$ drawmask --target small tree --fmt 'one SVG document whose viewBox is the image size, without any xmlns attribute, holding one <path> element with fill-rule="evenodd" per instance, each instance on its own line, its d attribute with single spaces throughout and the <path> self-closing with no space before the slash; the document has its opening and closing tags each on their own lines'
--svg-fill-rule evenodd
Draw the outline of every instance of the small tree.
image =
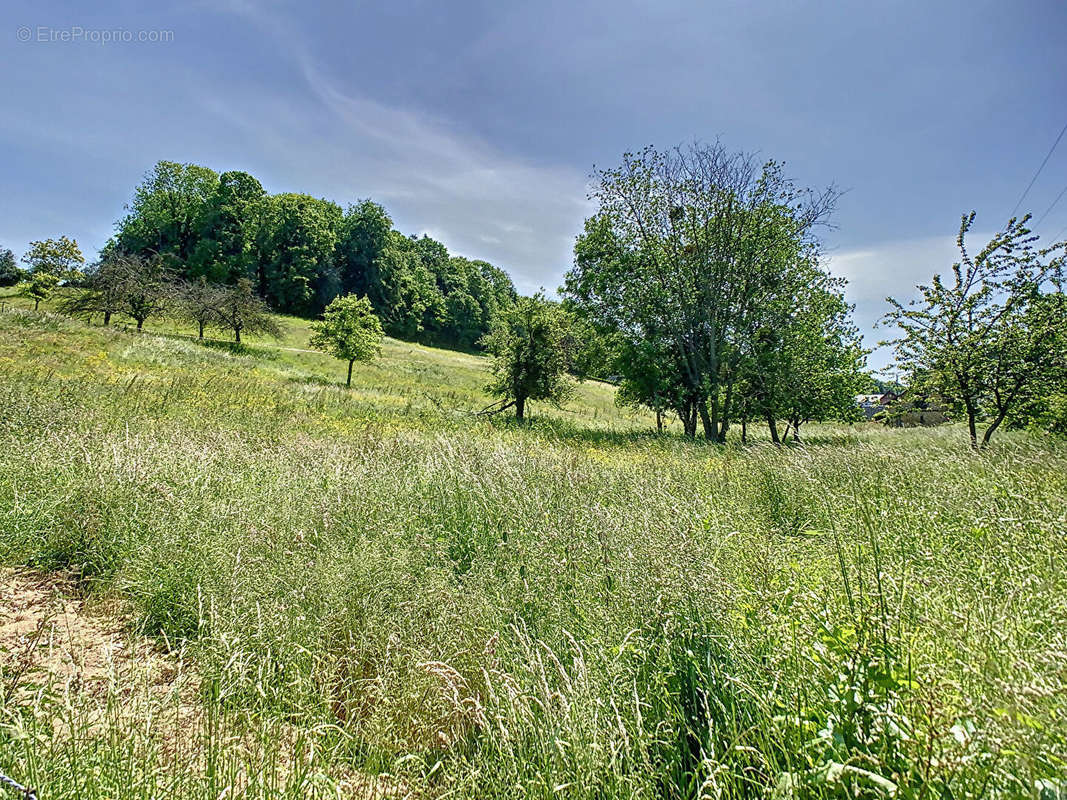
<svg viewBox="0 0 1067 800">
<path fill-rule="evenodd" d="M 119 311 L 135 320 L 139 331 L 143 330 L 144 322 L 151 318 L 164 315 L 169 307 L 171 298 L 170 281 L 170 273 L 161 257 L 155 256 L 146 257 L 126 254 L 113 255 L 112 278 L 116 284 L 119 300 Z"/>
<path fill-rule="evenodd" d="M 75 240 L 69 239 L 64 235 L 57 239 L 50 239 L 30 242 L 30 248 L 22 259 L 32 273 L 41 272 L 55 276 L 58 281 L 69 280 L 78 276 L 84 264 L 85 260 Z"/>
<path fill-rule="evenodd" d="M 353 364 L 357 361 L 369 361 L 380 353 L 383 330 L 380 322 L 367 298 L 350 294 L 335 298 L 325 309 L 322 320 L 312 323 L 311 346 L 348 362 L 346 386 L 351 386 Z"/>
<path fill-rule="evenodd" d="M 1062 277 L 1065 242 L 1042 249 L 1035 248 L 1036 238 L 1025 225 L 1030 216 L 1014 219 L 975 256 L 970 255 L 964 240 L 974 221 L 974 212 L 963 216 L 957 240 L 962 260 L 953 265 L 951 281 L 935 274 L 930 285 L 917 287 L 922 298 L 905 305 L 889 297 L 893 308 L 884 319 L 900 328 L 901 336 L 890 343 L 895 344 L 898 363 L 911 375 L 910 388 L 921 393 L 940 396 L 967 419 L 971 446 L 976 450 L 986 445 L 997 428 L 1058 367 L 1055 343 L 1062 320 L 1047 311 L 1044 289 L 1050 282 L 1058 284 Z M 977 427 L 979 420 L 990 420 L 980 439 Z"/>
<path fill-rule="evenodd" d="M 491 324 L 490 332 L 483 338 L 482 344 L 492 357 L 492 379 L 486 390 L 502 398 L 499 412 L 514 405 L 516 420 L 523 421 L 528 400 L 546 400 L 558 405 L 567 400 L 573 392 L 573 385 L 567 375 L 570 360 L 567 348 L 567 316 L 558 304 L 550 303 L 539 293 L 531 298 L 520 298 L 515 305 L 498 313 Z"/>
<path fill-rule="evenodd" d="M 26 274 L 18 266 L 13 252 L 9 249 L 4 248 L 0 250 L 0 287 L 14 286 L 22 281 L 26 278 Z"/>
<path fill-rule="evenodd" d="M 85 276 L 84 291 L 67 296 L 61 302 L 59 308 L 61 312 L 72 316 L 89 318 L 98 313 L 103 316 L 103 325 L 109 325 L 114 314 L 123 312 L 123 302 L 129 276 L 128 266 L 123 258 L 109 251 L 100 261 L 91 267 Z"/>
<path fill-rule="evenodd" d="M 50 296 L 60 279 L 52 274 L 44 272 L 33 272 L 27 279 L 19 285 L 19 294 L 34 301 L 34 311 L 38 310 L 40 302 Z"/>
<path fill-rule="evenodd" d="M 272 316 L 267 305 L 253 290 L 251 281 L 247 279 L 240 279 L 235 286 L 225 287 L 217 307 L 216 318 L 220 328 L 234 332 L 236 343 L 241 344 L 241 333 L 261 333 L 275 337 L 282 335 L 280 328 Z"/>
<path fill-rule="evenodd" d="M 208 281 L 203 275 L 199 279 L 192 281 L 183 281 L 173 285 L 174 304 L 178 317 L 198 326 L 198 340 L 204 340 L 205 327 L 217 324 L 219 309 L 225 295 L 226 289 Z"/>
</svg>

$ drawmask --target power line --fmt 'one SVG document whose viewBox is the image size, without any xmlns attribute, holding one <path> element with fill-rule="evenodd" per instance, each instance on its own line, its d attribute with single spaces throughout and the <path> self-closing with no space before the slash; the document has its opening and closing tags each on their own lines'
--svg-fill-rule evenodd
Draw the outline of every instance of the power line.
<svg viewBox="0 0 1067 800">
<path fill-rule="evenodd" d="M 1065 186 L 1059 194 L 1034 225 L 1036 229 L 1058 203 L 1067 192 L 1067 186 Z"/>
<path fill-rule="evenodd" d="M 1067 131 L 1067 124 L 1065 124 L 1048 153 L 1045 157 L 1037 171 L 1020 197 L 1009 217 L 1014 217 L 1026 196 L 1034 184 L 1061 140 Z"/>
</svg>

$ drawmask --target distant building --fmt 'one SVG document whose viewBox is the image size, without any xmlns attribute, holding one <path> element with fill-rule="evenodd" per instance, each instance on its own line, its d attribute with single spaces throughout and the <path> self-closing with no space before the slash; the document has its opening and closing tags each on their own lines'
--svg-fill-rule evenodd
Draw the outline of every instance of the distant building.
<svg viewBox="0 0 1067 800">
<path fill-rule="evenodd" d="M 856 404 L 864 414 L 866 419 L 871 419 L 876 415 L 887 408 L 892 403 L 899 398 L 894 392 L 883 392 L 885 393 L 866 394 L 856 395 L 855 400 Z"/>
</svg>

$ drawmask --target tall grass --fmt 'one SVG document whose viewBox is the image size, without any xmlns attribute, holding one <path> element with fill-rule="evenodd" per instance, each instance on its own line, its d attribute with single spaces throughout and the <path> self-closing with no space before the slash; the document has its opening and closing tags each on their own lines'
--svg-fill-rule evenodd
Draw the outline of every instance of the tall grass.
<svg viewBox="0 0 1067 800">
<path fill-rule="evenodd" d="M 0 314 L 0 562 L 72 572 L 91 596 L 121 598 L 135 630 L 181 648 L 199 681 L 203 748 L 164 769 L 151 769 L 153 736 L 126 734 L 119 720 L 88 737 L 62 737 L 47 746 L 24 734 L 27 726 L 51 728 L 51 706 L 0 708 L 0 771 L 31 776 L 54 797 L 218 795 L 219 784 L 265 774 L 248 797 L 336 792 L 353 775 L 388 774 L 390 791 L 421 797 L 1059 797 L 1067 770 L 1067 570 L 1067 445 L 1009 434 L 987 454 L 972 455 L 959 431 L 821 427 L 800 447 L 712 447 L 646 435 L 607 406 L 595 416 L 544 416 L 526 428 L 462 414 L 433 402 L 382 403 L 371 385 L 352 393 L 310 382 L 295 368 L 184 342 L 101 331 L 51 316 Z M 309 756 L 292 756 L 294 738 Z"/>
</svg>

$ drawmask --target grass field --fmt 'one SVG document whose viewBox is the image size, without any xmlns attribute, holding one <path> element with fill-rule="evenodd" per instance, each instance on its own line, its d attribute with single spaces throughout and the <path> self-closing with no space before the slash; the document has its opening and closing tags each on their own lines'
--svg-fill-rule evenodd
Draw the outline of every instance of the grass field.
<svg viewBox="0 0 1067 800">
<path fill-rule="evenodd" d="M 351 392 L 340 387 L 344 364 L 305 349 L 306 324 L 288 319 L 282 342 L 252 342 L 243 350 L 188 341 L 166 326 L 138 335 L 9 307 L 0 319 L 0 565 L 58 576 L 89 616 L 120 620 L 128 642 L 148 642 L 164 673 L 185 676 L 163 684 L 124 660 L 93 685 L 46 678 L 27 651 L 1 653 L 0 771 L 42 788 L 41 798 L 366 796 L 583 798 L 798 797 L 1060 798 L 1067 784 L 1067 444 L 1010 433 L 981 455 L 971 454 L 960 429 L 889 430 L 874 426 L 814 426 L 803 446 L 708 446 L 650 434 L 651 418 L 615 409 L 610 386 L 588 383 L 565 409 L 535 406 L 529 427 L 468 413 L 486 404 L 480 358 L 389 341 L 379 362 L 357 367 Z"/>
</svg>

